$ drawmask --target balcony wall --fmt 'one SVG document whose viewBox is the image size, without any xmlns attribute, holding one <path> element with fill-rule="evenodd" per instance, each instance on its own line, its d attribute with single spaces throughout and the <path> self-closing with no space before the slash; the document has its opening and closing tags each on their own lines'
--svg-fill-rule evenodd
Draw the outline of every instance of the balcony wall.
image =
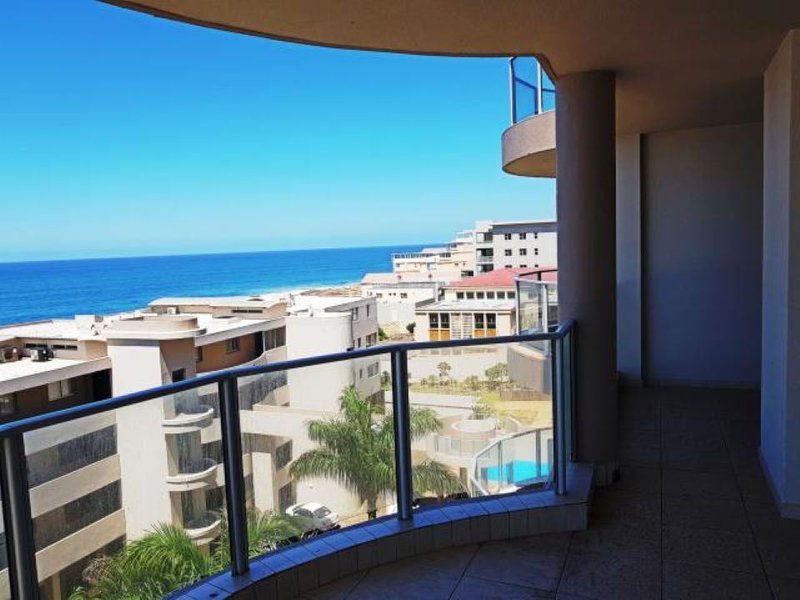
<svg viewBox="0 0 800 600">
<path fill-rule="evenodd" d="M 514 124 L 505 131 L 502 136 L 502 165 L 505 172 L 515 175 L 534 177 L 556 177 L 555 128 L 555 111 L 549 111 L 540 114 L 531 116 Z"/>
</svg>

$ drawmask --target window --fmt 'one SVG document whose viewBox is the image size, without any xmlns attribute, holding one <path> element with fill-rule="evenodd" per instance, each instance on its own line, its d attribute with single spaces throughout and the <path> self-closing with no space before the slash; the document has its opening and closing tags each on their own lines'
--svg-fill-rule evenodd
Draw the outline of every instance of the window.
<svg viewBox="0 0 800 600">
<path fill-rule="evenodd" d="M 271 350 L 286 345 L 286 328 L 283 326 L 264 332 L 264 344 L 265 350 Z"/>
<path fill-rule="evenodd" d="M 370 317 L 371 307 L 368 303 L 365 307 L 366 311 L 366 318 L 368 318 Z"/>
<path fill-rule="evenodd" d="M 195 362 L 198 363 L 203 361 L 203 348 L 201 347 L 195 347 Z"/>
<path fill-rule="evenodd" d="M 440 315 L 441 319 L 441 328 L 444 329 L 449 329 L 449 314 L 447 313 L 443 313 Z"/>
<path fill-rule="evenodd" d="M 352 319 L 353 321 L 357 321 L 359 318 L 359 307 L 356 307 L 352 309 Z"/>
<path fill-rule="evenodd" d="M 474 313 L 474 325 L 475 329 L 485 329 L 485 321 L 483 313 Z"/>
<path fill-rule="evenodd" d="M 456 298 L 459 299 L 464 299 L 464 292 L 457 292 L 456 294 Z"/>
<path fill-rule="evenodd" d="M 63 350 L 74 351 L 78 350 L 78 346 L 76 345 L 58 344 L 54 344 L 52 347 L 53 350 Z"/>
<path fill-rule="evenodd" d="M 16 401 L 15 394 L 10 394 L 0 395 L 0 415 L 5 415 L 14 413 L 16 410 Z"/>
<path fill-rule="evenodd" d="M 466 298 L 469 299 L 474 299 L 474 292 L 466 292 Z"/>
<path fill-rule="evenodd" d="M 534 233 L 534 239 L 537 240 L 538 240 L 538 233 Z"/>
<path fill-rule="evenodd" d="M 498 291 L 497 294 L 497 299 L 505 299 L 505 292 L 501 291 Z"/>
<path fill-rule="evenodd" d="M 538 263 L 534 265 L 535 268 L 539 268 L 540 265 Z"/>
<path fill-rule="evenodd" d="M 494 299 L 495 297 L 495 292 L 493 291 L 488 291 L 486 294 L 486 298 L 489 299 Z"/>
<path fill-rule="evenodd" d="M 521 268 L 527 268 L 527 264 L 522 264 L 521 262 L 520 267 Z"/>
<path fill-rule="evenodd" d="M 510 291 L 508 292 L 507 293 L 507 298 L 510 299 L 514 299 L 516 296 L 516 292 Z"/>
<path fill-rule="evenodd" d="M 487 313 L 486 315 L 486 319 L 487 329 L 491 330 L 495 330 L 496 328 L 496 314 L 492 313 Z"/>
<path fill-rule="evenodd" d="M 508 265 L 505 265 L 505 268 L 509 269 L 514 267 L 510 264 L 506 264 Z"/>
<path fill-rule="evenodd" d="M 379 364 L 378 362 L 368 365 L 367 372 L 367 376 L 369 377 L 373 377 L 377 375 L 379 371 Z"/>
<path fill-rule="evenodd" d="M 504 255 L 507 256 L 512 256 L 512 249 L 505 249 L 504 251 Z"/>
<path fill-rule="evenodd" d="M 263 314 L 263 309 L 245 308 L 233 308 L 230 312 L 237 314 Z"/>
<path fill-rule="evenodd" d="M 524 233 L 519 233 L 519 239 L 521 240 L 525 240 L 527 236 L 526 233 L 522 232 Z"/>
<path fill-rule="evenodd" d="M 539 254 L 539 250 L 540 249 L 536 248 L 534 250 L 534 255 L 538 256 Z"/>
<path fill-rule="evenodd" d="M 484 299 L 484 292 L 476 292 L 476 299 Z"/>
<path fill-rule="evenodd" d="M 279 489 L 279 511 L 283 514 L 290 505 L 296 504 L 296 495 L 294 486 L 294 482 L 290 482 Z"/>
<path fill-rule="evenodd" d="M 527 249 L 525 248 L 520 248 L 519 251 L 519 255 L 522 256 L 526 256 L 527 254 Z"/>
<path fill-rule="evenodd" d="M 429 328 L 432 329 L 438 329 L 439 327 L 439 317 L 438 313 L 430 313 L 429 316 Z"/>
<path fill-rule="evenodd" d="M 292 441 L 290 440 L 276 448 L 274 458 L 276 469 L 282 469 L 292 461 Z"/>
<path fill-rule="evenodd" d="M 69 397 L 75 393 L 75 379 L 69 379 L 51 383 L 47 385 L 48 395 L 48 400 L 53 401 Z"/>
<path fill-rule="evenodd" d="M 362 346 L 362 339 L 360 336 L 356 341 L 356 346 L 357 348 L 361 348 Z"/>
<path fill-rule="evenodd" d="M 508 233 L 504 234 L 504 239 L 506 240 L 510 240 L 512 239 L 512 235 L 511 233 Z"/>
<path fill-rule="evenodd" d="M 406 299 L 408 298 L 408 294 L 404 292 L 401 292 L 400 295 L 401 299 Z"/>
<path fill-rule="evenodd" d="M 234 338 L 226 340 L 226 351 L 228 354 L 238 352 L 240 349 L 240 338 Z"/>
<path fill-rule="evenodd" d="M 184 367 L 173 371 L 171 375 L 172 382 L 177 382 L 182 381 L 186 379 L 186 373 Z"/>
</svg>

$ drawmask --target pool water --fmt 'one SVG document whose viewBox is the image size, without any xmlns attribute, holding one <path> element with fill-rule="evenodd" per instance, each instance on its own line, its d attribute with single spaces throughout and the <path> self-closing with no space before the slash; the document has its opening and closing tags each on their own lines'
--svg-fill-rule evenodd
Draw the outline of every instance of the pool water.
<svg viewBox="0 0 800 600">
<path fill-rule="evenodd" d="M 486 477 L 489 482 L 495 483 L 499 481 L 506 483 L 521 484 L 529 481 L 548 477 L 550 464 L 544 463 L 537 463 L 533 461 L 516 460 L 502 465 L 502 478 L 499 477 L 501 467 L 495 466 L 486 468 Z"/>
</svg>

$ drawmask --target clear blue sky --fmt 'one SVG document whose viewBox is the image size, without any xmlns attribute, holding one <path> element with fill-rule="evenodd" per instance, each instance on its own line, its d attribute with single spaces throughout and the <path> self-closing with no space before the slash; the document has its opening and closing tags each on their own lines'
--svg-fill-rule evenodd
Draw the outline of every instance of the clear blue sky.
<svg viewBox="0 0 800 600">
<path fill-rule="evenodd" d="M 0 200 L 1 261 L 96 256 L 161 254 L 390 244 L 441 241 L 478 219 L 552 218 L 554 214 L 554 182 L 505 176 L 500 169 L 500 135 L 509 120 L 506 60 L 421 57 L 316 48 L 227 33 L 162 20 L 88 0 L 4 0 L 0 22 Z"/>
</svg>

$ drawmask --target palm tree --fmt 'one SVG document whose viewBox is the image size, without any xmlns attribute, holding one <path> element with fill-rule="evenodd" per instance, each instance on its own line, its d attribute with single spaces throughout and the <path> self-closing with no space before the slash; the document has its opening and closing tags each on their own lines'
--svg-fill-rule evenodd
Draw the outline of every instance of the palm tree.
<svg viewBox="0 0 800 600">
<path fill-rule="evenodd" d="M 394 436 L 392 415 L 375 418 L 370 405 L 353 386 L 345 389 L 340 399 L 342 418 L 334 418 L 324 421 L 315 420 L 308 423 L 309 438 L 320 446 L 306 452 L 297 458 L 290 468 L 291 474 L 299 480 L 318 477 L 323 477 L 335 480 L 356 494 L 362 503 L 366 503 L 368 519 L 376 518 L 378 497 L 395 491 Z M 432 492 L 440 496 L 462 490 L 459 480 L 442 464 L 430 459 L 414 466 L 412 471 L 413 487 L 416 492 Z M 439 430 L 443 424 L 431 409 L 412 409 L 410 414 L 411 438 L 415 440 Z"/>
<path fill-rule="evenodd" d="M 153 600 L 161 598 L 169 592 L 227 568 L 230 564 L 230 552 L 228 540 L 227 520 L 223 517 L 221 534 L 213 553 L 206 552 L 196 545 L 183 528 L 170 524 L 159 524 L 141 538 L 133 541 L 113 556 L 95 558 L 83 573 L 89 588 L 79 588 L 70 595 L 70 600 L 102 599 L 107 600 Z M 248 526 L 249 556 L 255 556 L 273 549 L 301 532 L 292 518 L 276 513 L 254 510 L 248 511 Z"/>
</svg>

